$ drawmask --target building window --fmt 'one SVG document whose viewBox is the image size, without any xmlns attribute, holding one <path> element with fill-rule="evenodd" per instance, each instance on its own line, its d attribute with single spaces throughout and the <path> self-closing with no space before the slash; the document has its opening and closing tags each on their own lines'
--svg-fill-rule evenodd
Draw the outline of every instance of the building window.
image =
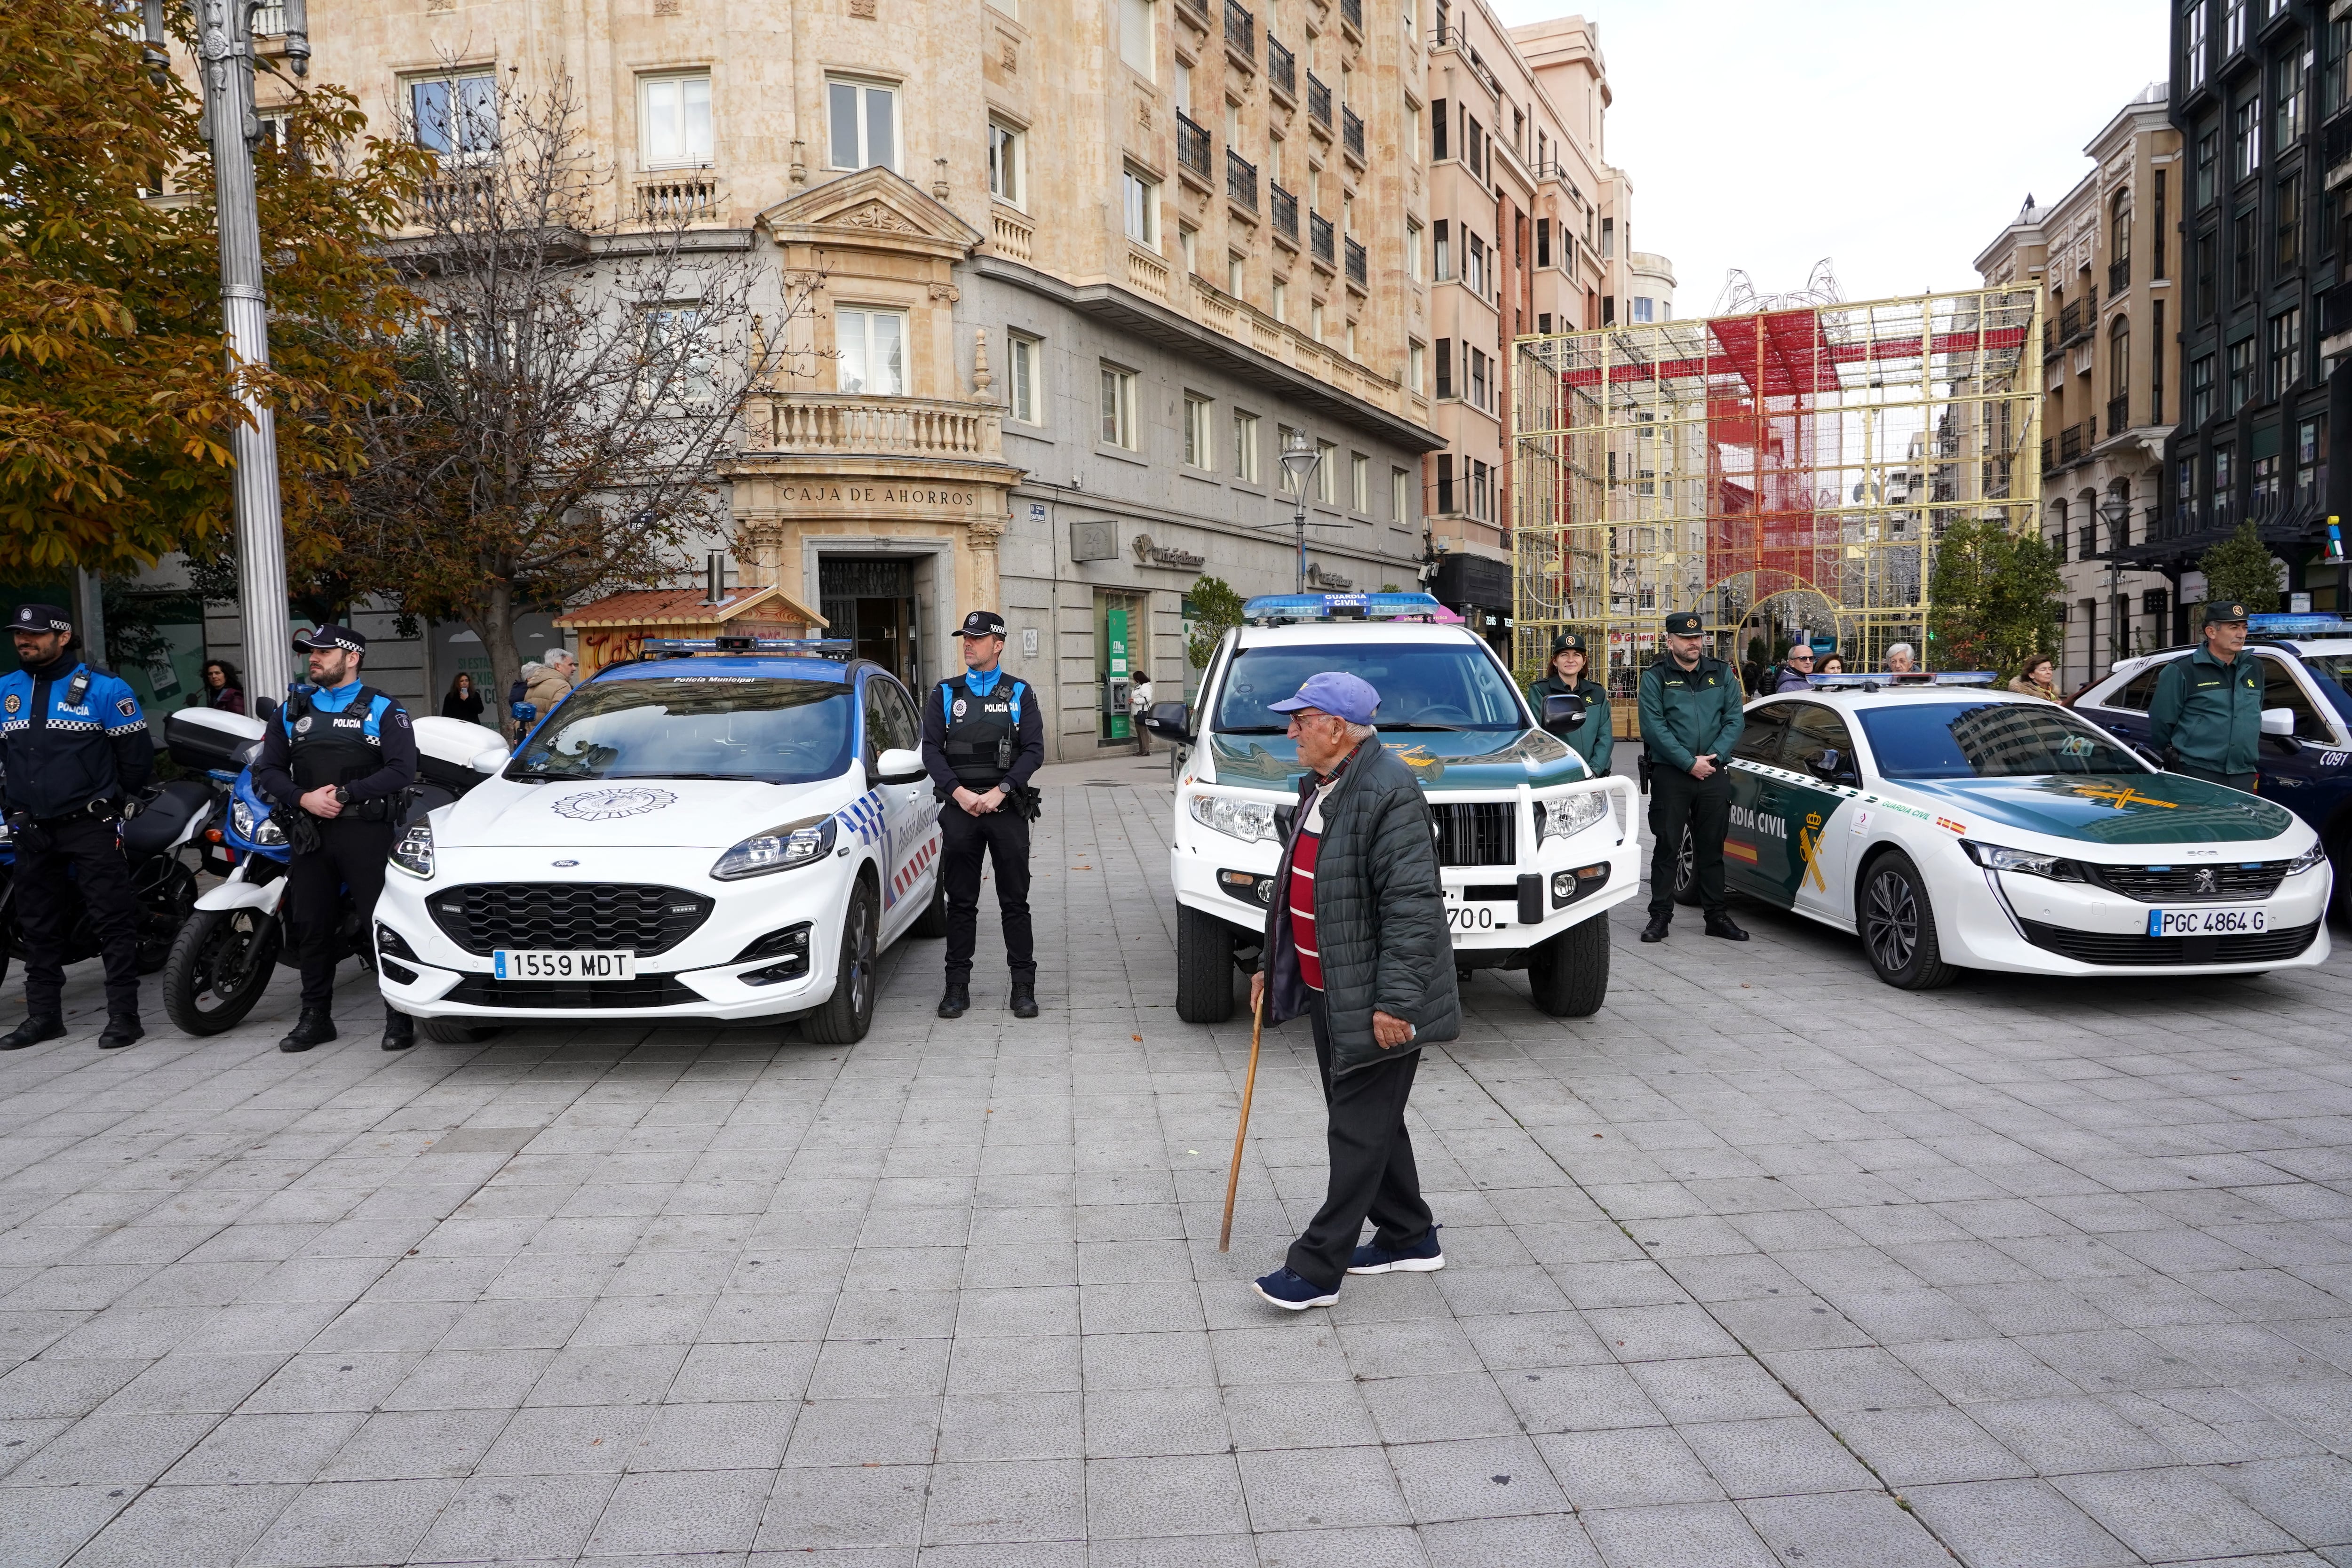
<svg viewBox="0 0 2352 1568">
<path fill-rule="evenodd" d="M 496 152 L 498 141 L 497 93 L 494 74 L 485 71 L 412 80 L 408 83 L 413 135 L 417 145 L 446 158 L 460 159 L 487 156 Z"/>
<path fill-rule="evenodd" d="M 2252 339 L 2247 338 L 2230 344 L 2227 349 L 2228 377 L 2223 414 L 2234 416 L 2258 395 L 2255 382 L 2255 345 Z"/>
<path fill-rule="evenodd" d="M 1407 470 L 1401 468 L 1392 468 L 1391 489 L 1391 521 L 1400 525 L 1408 524 L 1412 520 L 1411 477 Z"/>
<path fill-rule="evenodd" d="M 1017 207 L 1024 202 L 1025 137 L 1020 130 L 992 119 L 989 124 L 988 162 L 990 195 Z"/>
<path fill-rule="evenodd" d="M 2250 205 L 2232 215 L 2232 300 L 2242 301 L 2253 295 L 2256 285 L 2256 209 Z"/>
<path fill-rule="evenodd" d="M 886 86 L 828 78 L 827 95 L 830 127 L 830 167 L 849 170 L 877 166 L 895 170 L 898 166 L 896 89 Z"/>
<path fill-rule="evenodd" d="M 1124 232 L 1130 240 L 1154 250 L 1158 249 L 1158 184 L 1129 169 L 1122 174 Z"/>
<path fill-rule="evenodd" d="M 1649 323 L 1654 320 L 1654 300 L 1648 297 L 1635 296 L 1631 299 L 1632 315 L 1631 320 L 1636 323 Z"/>
<path fill-rule="evenodd" d="M 2274 63 L 2274 111 L 2273 130 L 2274 150 L 2282 153 L 2292 148 L 2304 133 L 2305 82 L 2305 52 L 2299 48 Z"/>
<path fill-rule="evenodd" d="M 1207 397 L 1187 393 L 1184 397 L 1184 461 L 1189 467 L 1211 470 L 1214 464 L 1212 416 L 1213 404 Z"/>
<path fill-rule="evenodd" d="M 2147 421 L 2150 426 L 2165 425 L 2165 372 L 2168 340 L 2165 333 L 2166 302 L 2159 300 L 2152 303 L 2152 348 L 2150 370 L 2150 404 Z"/>
<path fill-rule="evenodd" d="M 1600 253 L 1603 261 L 1614 258 L 1614 220 L 1611 217 L 1603 217 L 1601 221 L 1600 230 L 1601 236 Z"/>
<path fill-rule="evenodd" d="M 2300 422 L 2297 427 L 2296 454 L 2296 486 L 2299 492 L 2312 496 L 2319 484 L 2318 470 L 2321 449 L 2321 420 L 2306 419 Z"/>
<path fill-rule="evenodd" d="M 1433 277 L 1438 282 L 1452 279 L 1453 274 L 1449 221 L 1441 219 L 1434 222 Z"/>
<path fill-rule="evenodd" d="M 1042 353 L 1041 340 L 1017 332 L 1008 333 L 1008 390 L 1010 397 L 1010 417 L 1019 422 L 1033 425 L 1041 424 L 1039 389 Z"/>
<path fill-rule="evenodd" d="M 1436 509 L 1439 515 L 1452 515 L 1454 511 L 1454 458 L 1450 455 L 1440 455 L 1436 459 Z"/>
<path fill-rule="evenodd" d="M 1442 162 L 1449 158 L 1449 105 L 1446 100 L 1436 100 L 1432 103 L 1430 125 L 1433 160 Z"/>
<path fill-rule="evenodd" d="M 1100 406 L 1100 442 L 1130 450 L 1138 449 L 1135 400 L 1135 374 L 1106 363 L 1099 370 Z"/>
<path fill-rule="evenodd" d="M 1442 338 L 1436 342 L 1436 396 L 1442 400 L 1454 396 L 1453 378 L 1453 340 Z"/>
<path fill-rule="evenodd" d="M 1362 454 L 1350 454 L 1350 510 L 1360 514 L 1369 515 L 1371 510 L 1370 501 L 1370 458 Z"/>
<path fill-rule="evenodd" d="M 2132 231 L 2130 196 L 2127 191 L 2118 193 L 2112 203 L 2110 216 L 2109 261 L 2111 267 L 2120 266 L 2127 268 L 2131 252 Z"/>
<path fill-rule="evenodd" d="M 1467 360 L 1468 402 L 1483 410 L 1491 408 L 1491 391 L 1489 373 L 1490 358 L 1477 346 L 1465 346 L 1465 355 Z"/>
<path fill-rule="evenodd" d="M 1406 226 L 1406 250 L 1409 278 L 1415 282 L 1423 282 L 1425 278 L 1423 250 L 1423 226 L 1417 222 L 1408 220 Z"/>
<path fill-rule="evenodd" d="M 874 396 L 903 396 L 906 386 L 905 366 L 906 315 L 899 311 L 843 308 L 835 310 L 835 347 L 839 353 L 837 380 L 841 393 Z"/>
<path fill-rule="evenodd" d="M 691 405 L 707 405 L 715 395 L 714 363 L 702 335 L 701 310 L 689 304 L 658 306 L 645 311 L 647 367 L 648 393 L 658 397 L 658 385 L 667 368 L 675 364 L 678 372 L 674 384 L 678 402 Z"/>
<path fill-rule="evenodd" d="M 1480 237 L 1465 229 L 1463 233 L 1463 263 L 1462 282 L 1474 293 L 1484 299 L 1488 291 L 1487 247 Z"/>
<path fill-rule="evenodd" d="M 2270 396 L 2277 399 L 2290 395 L 2302 379 L 2303 357 L 2300 307 L 2287 310 L 2271 317 L 2268 325 L 2268 349 L 2271 371 Z"/>
<path fill-rule="evenodd" d="M 2234 107 L 2232 121 L 2232 175 L 2234 179 L 2245 179 L 2257 172 L 2261 159 L 2261 142 L 2262 100 L 2258 94 L 2245 98 Z"/>
<path fill-rule="evenodd" d="M 2130 389 L 2130 325 L 2128 315 L 2117 314 L 2110 331 L 2110 389 L 2108 435 L 2129 427 L 2128 403 Z"/>
<path fill-rule="evenodd" d="M 2226 57 L 2233 56 L 2244 47 L 2246 40 L 2248 0 L 2224 0 L 2224 53 Z"/>
<path fill-rule="evenodd" d="M 1180 224 L 1179 234 L 1179 258 L 1187 275 L 1198 273 L 1197 258 L 1197 232 L 1192 226 Z"/>
<path fill-rule="evenodd" d="M 1156 7 L 1153 0 L 1119 0 L 1119 52 L 1126 64 L 1149 79 L 1155 75 Z"/>
<path fill-rule="evenodd" d="M 2217 274 L 2218 236 L 2209 228 L 2198 236 L 2195 241 L 2195 309 L 2207 318 L 2213 315 L 2219 305 Z"/>
<path fill-rule="evenodd" d="M 2193 426 L 2201 426 L 2212 417 L 2215 363 L 2214 357 L 2208 353 L 2192 360 L 2189 374 L 2189 422 Z"/>
<path fill-rule="evenodd" d="M 1271 315 L 1277 323 L 1287 324 L 1286 307 L 1286 280 L 1276 278 L 1271 284 L 1270 294 Z"/>
<path fill-rule="evenodd" d="M 1338 498 L 1337 448 L 1334 443 L 1318 439 L 1315 446 L 1319 458 L 1316 468 L 1316 499 L 1319 503 L 1335 506 Z"/>
<path fill-rule="evenodd" d="M 713 155 L 710 77 L 707 75 L 647 78 L 640 80 L 640 121 L 644 165 L 647 169 L 709 164 Z"/>
<path fill-rule="evenodd" d="M 1314 342 L 1320 344 L 1324 340 L 1324 303 L 1319 300 L 1310 301 L 1309 324 L 1309 335 Z"/>
<path fill-rule="evenodd" d="M 1494 513 L 1493 500 L 1493 468 L 1482 460 L 1471 459 L 1468 513 L 1473 519 L 1483 521 L 1492 521 Z"/>
<path fill-rule="evenodd" d="M 2303 182 L 2299 172 L 2279 181 L 2275 194 L 2274 267 L 2279 275 L 2292 274 L 2303 265 Z"/>
<path fill-rule="evenodd" d="M 2324 113 L 2330 116 L 2352 100 L 2352 80 L 2347 80 L 2347 59 L 2352 59 L 2352 15 L 2331 19 L 2327 28 L 2324 90 Z"/>
<path fill-rule="evenodd" d="M 2250 516 L 2260 517 L 2265 515 L 2274 508 L 2278 500 L 2281 462 L 2277 454 L 2253 459 L 2251 473 L 2251 497 Z"/>
<path fill-rule="evenodd" d="M 2167 258 L 2168 247 L 2168 171 L 2159 169 L 2154 172 L 2154 220 L 2149 237 L 2150 262 L 2150 278 L 2161 281 L 2168 278 Z"/>
<path fill-rule="evenodd" d="M 2233 452 L 2230 447 L 2216 448 L 2212 455 L 2212 483 L 2210 491 L 2218 507 L 2226 507 L 2233 490 Z"/>
<path fill-rule="evenodd" d="M 2196 142 L 2194 205 L 2200 210 L 2213 202 L 2217 193 L 2216 175 L 2218 164 L 2220 134 L 2218 130 L 2207 130 L 2198 136 Z"/>
<path fill-rule="evenodd" d="M 1426 395 L 1428 391 L 1424 379 L 1426 349 L 1421 342 L 1413 342 L 1408 346 L 1407 374 L 1408 390 L 1416 395 Z"/>
<path fill-rule="evenodd" d="M 1245 483 L 1255 484 L 1259 481 L 1257 416 L 1236 411 L 1233 417 L 1234 456 L 1233 472 L 1234 478 Z"/>
<path fill-rule="evenodd" d="M 2184 87 L 2191 91 L 2203 84 L 2206 75 L 2207 37 L 2207 0 L 2191 0 L 2185 16 L 2184 37 Z"/>
</svg>

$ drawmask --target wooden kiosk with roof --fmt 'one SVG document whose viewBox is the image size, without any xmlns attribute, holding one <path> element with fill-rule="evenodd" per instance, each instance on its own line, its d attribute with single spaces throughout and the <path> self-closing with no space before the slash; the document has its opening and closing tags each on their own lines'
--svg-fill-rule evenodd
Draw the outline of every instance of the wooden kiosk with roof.
<svg viewBox="0 0 2352 1568">
<path fill-rule="evenodd" d="M 591 677 L 608 665 L 636 659 L 647 638 L 708 638 L 720 636 L 789 638 L 818 637 L 828 626 L 825 618 L 777 586 L 730 588 L 714 600 L 705 588 L 635 591 L 617 594 L 557 616 L 554 625 L 576 634 L 582 679 Z"/>
</svg>

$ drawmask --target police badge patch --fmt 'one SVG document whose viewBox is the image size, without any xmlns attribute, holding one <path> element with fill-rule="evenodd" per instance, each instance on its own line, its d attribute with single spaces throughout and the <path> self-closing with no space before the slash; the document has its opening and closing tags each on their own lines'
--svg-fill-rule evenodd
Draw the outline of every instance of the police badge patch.
<svg viewBox="0 0 2352 1568">
<path fill-rule="evenodd" d="M 298 734 L 307 734 L 312 727 L 313 719 L 307 715 L 296 721 L 295 730 Z"/>
<path fill-rule="evenodd" d="M 5 699 L 5 708 L 6 712 L 13 715 L 20 710 L 22 704 L 21 697 L 12 693 Z"/>
<path fill-rule="evenodd" d="M 967 702 L 961 699 L 957 699 L 953 704 L 953 714 L 955 718 L 960 719 L 965 715 L 967 709 Z"/>
<path fill-rule="evenodd" d="M 136 715 L 136 703 L 133 699 L 127 697 L 119 700 L 117 704 L 118 712 L 121 717 L 130 718 Z"/>
</svg>

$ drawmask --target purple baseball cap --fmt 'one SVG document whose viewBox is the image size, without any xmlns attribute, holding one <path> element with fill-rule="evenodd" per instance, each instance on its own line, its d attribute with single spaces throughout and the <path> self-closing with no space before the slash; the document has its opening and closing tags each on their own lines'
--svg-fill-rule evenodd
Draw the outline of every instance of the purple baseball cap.
<svg viewBox="0 0 2352 1568">
<path fill-rule="evenodd" d="M 1268 704 L 1271 711 L 1286 713 L 1312 708 L 1359 724 L 1370 723 L 1381 699 L 1377 690 L 1361 678 L 1341 671 L 1326 671 L 1308 677 L 1294 698 Z"/>
</svg>

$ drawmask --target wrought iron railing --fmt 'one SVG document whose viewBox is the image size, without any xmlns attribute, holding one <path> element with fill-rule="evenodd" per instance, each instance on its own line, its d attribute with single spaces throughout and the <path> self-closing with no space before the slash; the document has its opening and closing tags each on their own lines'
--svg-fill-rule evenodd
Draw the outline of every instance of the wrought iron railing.
<svg viewBox="0 0 2352 1568">
<path fill-rule="evenodd" d="M 1269 85 L 1287 97 L 1296 97 L 1295 57 L 1290 49 L 1269 33 L 1266 39 L 1267 52 L 1267 73 Z"/>
<path fill-rule="evenodd" d="M 1330 221 L 1318 214 L 1309 213 L 1310 253 L 1315 260 L 1328 267 L 1335 265 L 1335 230 Z"/>
<path fill-rule="evenodd" d="M 1236 0 L 1225 0 L 1223 11 L 1224 37 L 1227 45 L 1254 61 L 1255 54 L 1255 21 L 1253 14 Z"/>
<path fill-rule="evenodd" d="M 2111 398 L 2107 404 L 2106 426 L 2111 437 L 2117 432 L 2129 428 L 2129 397 L 2127 393 Z"/>
<path fill-rule="evenodd" d="M 1360 34 L 1363 26 L 1361 0 L 1340 0 L 1339 9 L 1342 21 L 1354 28 Z"/>
<path fill-rule="evenodd" d="M 1343 106 L 1341 110 L 1342 142 L 1345 152 L 1361 164 L 1365 160 L 1365 129 L 1363 120 L 1353 110 Z"/>
<path fill-rule="evenodd" d="M 2107 290 L 2111 298 L 2126 290 L 2130 281 L 2130 260 L 2126 258 L 2110 263 L 2107 272 Z"/>
<path fill-rule="evenodd" d="M 1252 213 L 1258 209 L 1258 171 L 1255 164 L 1244 159 L 1228 147 L 1226 153 L 1226 188 L 1228 198 Z"/>
<path fill-rule="evenodd" d="M 1208 131 L 1180 110 L 1177 114 L 1177 158 L 1180 165 L 1206 180 L 1212 176 L 1211 141 Z"/>
<path fill-rule="evenodd" d="M 1328 130 L 1332 122 L 1332 100 L 1329 88 L 1310 71 L 1307 74 L 1307 104 L 1310 116 Z"/>
<path fill-rule="evenodd" d="M 1347 238 L 1344 243 L 1346 275 L 1349 281 L 1360 287 L 1368 286 L 1368 260 L 1366 247 L 1353 238 Z"/>
<path fill-rule="evenodd" d="M 1298 240 L 1297 207 L 1296 195 L 1269 180 L 1268 186 L 1272 222 L 1277 234 L 1288 239 L 1295 245 Z"/>
</svg>

